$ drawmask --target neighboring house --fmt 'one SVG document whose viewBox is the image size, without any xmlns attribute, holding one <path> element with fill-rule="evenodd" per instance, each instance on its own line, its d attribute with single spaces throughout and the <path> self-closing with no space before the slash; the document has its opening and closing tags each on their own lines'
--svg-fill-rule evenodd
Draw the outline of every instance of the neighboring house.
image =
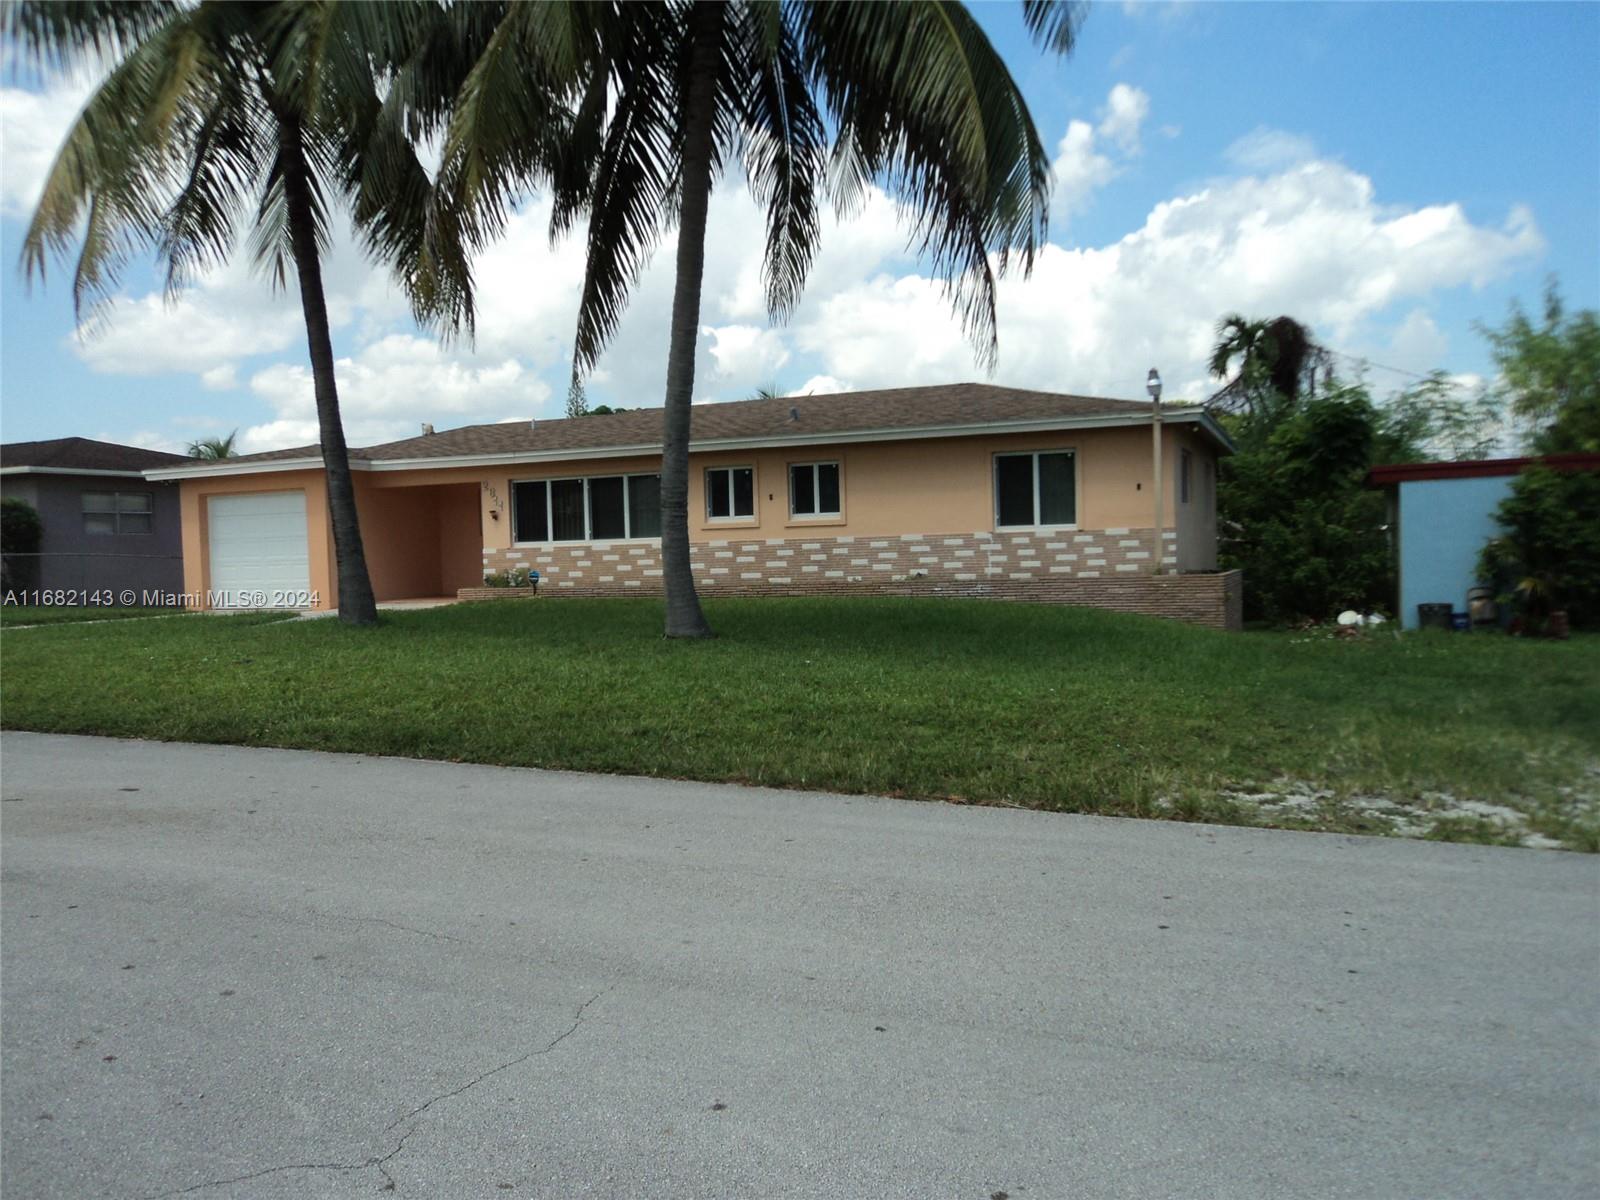
<svg viewBox="0 0 1600 1200">
<path fill-rule="evenodd" d="M 689 507 L 694 574 L 704 595 L 858 592 L 1004 596 L 1151 612 L 1229 628 L 1238 625 L 1239 575 L 1216 574 L 1215 463 L 1231 446 L 1217 423 L 1198 407 L 1164 409 L 1164 575 L 1156 577 L 1150 404 L 964 384 L 700 405 L 693 407 Z M 539 572 L 544 590 L 560 594 L 638 594 L 660 592 L 659 477 L 663 414 L 660 408 L 558 420 L 472 426 L 350 451 L 369 571 L 378 600 L 457 594 L 492 573 L 523 566 Z M 320 452 L 308 447 L 151 470 L 150 479 L 182 483 L 186 591 L 284 604 L 309 591 L 313 607 L 336 607 L 336 576 Z"/>
<path fill-rule="evenodd" d="M 1485 543 L 1499 532 L 1494 512 L 1509 492 L 1515 476 L 1532 464 L 1543 463 L 1559 470 L 1600 470 L 1600 454 L 1570 454 L 1536 458 L 1522 458 L 1387 465 L 1373 468 L 1368 477 L 1370 485 L 1384 488 L 1389 495 L 1391 544 L 1397 566 L 1399 616 L 1405 630 L 1419 627 L 1419 604 L 1449 604 L 1453 612 L 1467 612 L 1467 591 L 1486 582 L 1477 578 L 1477 558 Z"/>
<path fill-rule="evenodd" d="M 118 603 L 126 603 L 125 591 L 136 593 L 135 603 L 156 603 L 155 592 L 175 597 L 182 589 L 183 575 L 178 484 L 145 478 L 146 469 L 175 466 L 191 461 L 180 455 L 75 437 L 0 445 L 0 494 L 26 501 L 38 511 L 42 525 L 42 550 L 36 561 L 7 561 L 7 583 L 15 590 L 36 589 L 70 593 L 114 593 Z"/>
</svg>

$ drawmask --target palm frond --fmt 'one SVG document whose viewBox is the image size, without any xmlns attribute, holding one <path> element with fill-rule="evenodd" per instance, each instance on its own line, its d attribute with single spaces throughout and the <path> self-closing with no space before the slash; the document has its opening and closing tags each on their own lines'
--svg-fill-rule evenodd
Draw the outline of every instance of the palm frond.
<svg viewBox="0 0 1600 1200">
<path fill-rule="evenodd" d="M 1075 46 L 1078 31 L 1087 12 L 1087 4 L 1082 0 L 1022 0 L 1025 24 L 1036 42 L 1047 50 L 1064 55 L 1070 53 Z"/>
<path fill-rule="evenodd" d="M 1024 100 L 1003 61 L 964 6 L 945 0 L 924 0 L 891 5 L 810 5 L 797 10 L 799 40 L 810 74 L 838 128 L 829 179 L 841 207 L 856 203 L 870 181 L 880 182 L 910 213 L 912 245 L 928 259 L 985 363 L 992 366 L 996 354 L 995 279 L 1016 255 L 1026 273 L 1046 236 L 1050 165 Z"/>
</svg>

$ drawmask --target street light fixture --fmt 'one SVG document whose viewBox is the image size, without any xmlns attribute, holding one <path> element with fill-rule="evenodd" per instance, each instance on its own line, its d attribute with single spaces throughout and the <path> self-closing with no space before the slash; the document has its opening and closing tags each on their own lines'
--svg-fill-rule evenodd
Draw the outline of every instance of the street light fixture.
<svg viewBox="0 0 1600 1200">
<path fill-rule="evenodd" d="M 1154 519 L 1153 574 L 1163 574 L 1164 546 L 1164 499 L 1162 453 L 1162 426 L 1160 402 L 1162 391 L 1162 383 L 1159 373 L 1155 368 L 1151 368 L 1147 377 L 1146 389 L 1152 401 Z"/>
</svg>

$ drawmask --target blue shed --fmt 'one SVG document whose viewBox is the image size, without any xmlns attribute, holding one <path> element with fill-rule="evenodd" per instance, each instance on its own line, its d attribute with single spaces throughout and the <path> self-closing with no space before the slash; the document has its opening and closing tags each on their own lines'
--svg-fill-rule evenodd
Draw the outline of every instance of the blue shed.
<svg viewBox="0 0 1600 1200">
<path fill-rule="evenodd" d="M 1498 531 L 1494 511 L 1509 492 L 1515 476 L 1531 465 L 1545 461 L 1559 469 L 1594 469 L 1600 459 L 1591 455 L 1556 455 L 1548 459 L 1522 458 L 1389 465 L 1373 468 L 1368 481 L 1389 493 L 1391 540 L 1398 568 L 1398 614 L 1405 629 L 1418 628 L 1418 604 L 1448 603 L 1454 613 L 1466 611 L 1468 590 L 1481 583 L 1475 569 L 1479 551 Z M 1593 463 L 1569 461 L 1595 459 Z"/>
</svg>

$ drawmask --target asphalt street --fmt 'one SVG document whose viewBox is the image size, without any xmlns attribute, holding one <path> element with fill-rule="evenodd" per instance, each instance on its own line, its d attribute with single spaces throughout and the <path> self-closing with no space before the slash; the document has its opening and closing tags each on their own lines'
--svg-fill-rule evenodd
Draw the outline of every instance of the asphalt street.
<svg viewBox="0 0 1600 1200">
<path fill-rule="evenodd" d="M 826 1197 L 830 1198 L 1587 1197 L 1600 1194 L 1600 858 L 1566 853 L 1081 817 L 876 799 L 311 753 L 4 733 L 0 746 L 0 1186 L 6 1200 L 173 1197 Z"/>
</svg>

